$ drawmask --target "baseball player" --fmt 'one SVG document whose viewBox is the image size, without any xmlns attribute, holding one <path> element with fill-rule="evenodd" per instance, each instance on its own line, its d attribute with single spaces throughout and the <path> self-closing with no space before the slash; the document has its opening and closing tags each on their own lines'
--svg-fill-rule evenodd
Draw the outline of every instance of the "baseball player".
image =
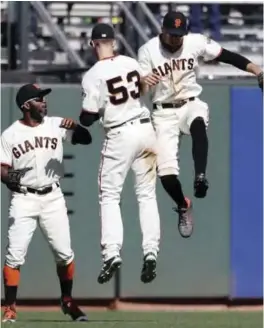
<svg viewBox="0 0 264 328">
<path fill-rule="evenodd" d="M 72 289 L 74 273 L 74 255 L 71 245 L 69 222 L 65 200 L 59 182 L 63 175 L 63 141 L 67 140 L 74 144 L 91 144 L 91 136 L 89 132 L 71 119 L 63 119 L 59 117 L 48 117 L 46 101 L 44 97 L 50 93 L 52 89 L 40 89 L 37 85 L 27 84 L 19 89 L 16 98 L 16 102 L 23 114 L 23 118 L 16 121 L 1 134 L 1 181 L 13 192 L 9 212 L 8 243 L 3 272 L 5 295 L 5 305 L 3 317 L 3 322 L 16 322 L 16 310 L 15 306 L 20 276 L 20 268 L 24 263 L 28 247 L 38 223 L 47 240 L 55 257 L 61 290 L 61 307 L 64 313 L 69 315 L 74 321 L 87 321 L 87 317 L 78 307 L 72 297 Z"/>
<path fill-rule="evenodd" d="M 142 246 L 144 256 L 141 277 L 142 282 L 147 283 L 153 280 L 156 275 L 156 261 L 159 249 L 160 231 L 160 222 L 156 198 L 156 156 L 155 149 L 156 141 L 154 129 L 151 123 L 149 110 L 144 107 L 140 98 L 141 89 L 148 86 L 141 80 L 139 63 L 133 58 L 114 54 L 114 30 L 109 24 L 97 24 L 92 31 L 91 42 L 99 60 L 84 76 L 82 82 L 83 96 L 82 111 L 80 115 L 80 122 L 87 127 L 100 118 L 105 131 L 105 136 L 99 172 L 99 196 L 101 223 L 101 241 L 103 265 L 97 281 L 101 284 L 110 280 L 117 268 L 121 266 L 122 261 L 120 256 L 123 240 L 123 228 L 120 207 L 120 196 L 127 173 L 131 167 L 135 175 L 135 189 L 139 207 L 140 222 L 143 238 Z M 149 86 L 157 82 L 159 78 L 154 75 L 149 78 Z"/>
<path fill-rule="evenodd" d="M 209 112 L 208 105 L 199 99 L 202 89 L 196 80 L 196 71 L 199 64 L 198 60 L 201 56 L 205 61 L 214 60 L 232 65 L 240 69 L 257 75 L 259 86 L 263 89 L 263 74 L 262 69 L 242 56 L 222 48 L 218 43 L 200 34 L 189 34 L 186 17 L 181 12 L 170 12 L 165 15 L 161 34 L 151 39 L 138 50 L 138 59 L 145 76 L 153 72 L 160 75 L 161 80 L 157 85 L 152 87 L 151 97 L 153 104 L 152 116 L 158 142 L 158 154 L 157 158 L 158 174 L 165 190 L 171 197 L 177 205 L 177 211 L 179 215 L 179 231 L 182 237 L 190 237 L 193 231 L 192 208 L 192 201 L 184 196 L 180 182 L 178 178 L 179 172 L 178 156 L 179 144 L 181 135 L 192 135 L 192 152 L 195 170 L 194 189 L 194 197 L 201 198 L 206 196 L 208 185 L 206 173 L 208 146 L 208 140 L 206 131 L 209 121 Z"/>
</svg>

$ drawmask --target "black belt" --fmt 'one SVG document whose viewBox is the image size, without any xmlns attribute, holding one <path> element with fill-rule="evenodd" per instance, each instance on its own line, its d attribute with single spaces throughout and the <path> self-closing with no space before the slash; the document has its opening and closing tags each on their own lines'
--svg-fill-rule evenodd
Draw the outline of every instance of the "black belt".
<svg viewBox="0 0 264 328">
<path fill-rule="evenodd" d="M 30 193 L 41 195 L 44 195 L 50 193 L 53 189 L 53 187 L 51 186 L 44 188 L 40 190 L 28 187 L 25 188 L 25 192 L 26 191 Z M 59 187 L 59 183 L 57 181 L 56 186 Z M 22 193 L 21 189 L 20 191 L 17 191 L 21 193 Z"/>
<path fill-rule="evenodd" d="M 115 126 L 111 127 L 110 128 L 110 129 L 114 129 L 122 126 L 128 123 L 132 123 L 133 125 L 133 121 L 136 121 L 134 120 L 130 120 L 132 121 L 125 122 Z M 151 121 L 150 118 L 143 118 L 139 120 L 139 123 L 142 124 L 149 123 Z"/>
<path fill-rule="evenodd" d="M 186 104 L 189 101 L 194 101 L 195 99 L 195 97 L 192 97 L 185 100 L 182 100 L 176 103 L 166 103 L 160 104 L 161 107 L 165 109 L 172 108 L 179 108 Z M 157 109 L 157 104 L 153 104 L 153 109 Z"/>
</svg>

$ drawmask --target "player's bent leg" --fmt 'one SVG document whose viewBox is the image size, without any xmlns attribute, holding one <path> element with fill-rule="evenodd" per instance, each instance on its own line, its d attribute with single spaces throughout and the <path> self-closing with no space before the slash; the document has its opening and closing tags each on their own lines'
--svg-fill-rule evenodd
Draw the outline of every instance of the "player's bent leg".
<svg viewBox="0 0 264 328">
<path fill-rule="evenodd" d="M 181 183 L 178 178 L 177 175 L 178 175 L 177 170 L 168 168 L 169 169 L 159 169 L 159 175 L 161 182 L 162 185 L 164 189 L 177 205 L 178 207 L 182 207 L 186 206 L 185 198 L 183 192 Z"/>
<path fill-rule="evenodd" d="M 203 117 L 196 117 L 192 122 L 190 126 L 190 131 L 192 139 L 192 152 L 194 163 L 195 169 L 194 192 L 195 197 L 200 198 L 204 198 L 206 195 L 208 187 L 208 182 L 206 178 L 206 171 L 208 152 L 208 139 L 206 129 L 206 125 Z"/>
<path fill-rule="evenodd" d="M 199 99 L 195 99 L 197 100 L 188 103 L 187 128 L 187 129 L 191 135 L 193 145 L 192 150 L 195 169 L 194 189 L 194 193 L 195 197 L 200 198 L 204 198 L 206 195 L 208 187 L 208 182 L 206 178 L 206 171 L 208 152 L 208 140 L 206 131 L 209 124 L 209 109 L 207 104 Z"/>
<path fill-rule="evenodd" d="M 170 117 L 173 123 L 166 122 L 166 125 L 163 126 L 159 120 L 157 120 L 157 131 L 156 129 L 157 137 L 157 168 L 159 177 L 160 177 L 163 188 L 178 206 L 186 206 L 183 193 L 181 185 L 177 177 L 179 173 L 178 155 L 181 136 L 179 128 L 179 123 L 175 118 L 175 123 L 170 113 Z"/>
<path fill-rule="evenodd" d="M 167 168 L 169 169 L 164 169 L 159 171 L 161 182 L 164 188 L 171 197 L 175 202 L 178 207 L 173 209 L 178 213 L 178 229 L 180 234 L 183 238 L 187 238 L 191 236 L 193 231 L 192 203 L 191 200 L 184 196 L 181 184 L 176 174 L 175 169 L 171 169 Z"/>
</svg>

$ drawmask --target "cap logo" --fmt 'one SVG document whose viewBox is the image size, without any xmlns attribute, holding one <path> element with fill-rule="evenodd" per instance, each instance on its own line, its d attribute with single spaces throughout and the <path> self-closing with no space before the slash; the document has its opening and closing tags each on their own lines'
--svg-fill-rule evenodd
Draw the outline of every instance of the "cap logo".
<svg viewBox="0 0 264 328">
<path fill-rule="evenodd" d="M 40 89 L 39 85 L 37 84 L 33 84 L 33 85 L 36 89 Z"/>
<path fill-rule="evenodd" d="M 106 34 L 102 34 L 102 37 L 106 37 Z"/>
<path fill-rule="evenodd" d="M 175 22 L 174 23 L 176 28 L 180 27 L 182 22 L 181 19 L 175 19 Z"/>
</svg>

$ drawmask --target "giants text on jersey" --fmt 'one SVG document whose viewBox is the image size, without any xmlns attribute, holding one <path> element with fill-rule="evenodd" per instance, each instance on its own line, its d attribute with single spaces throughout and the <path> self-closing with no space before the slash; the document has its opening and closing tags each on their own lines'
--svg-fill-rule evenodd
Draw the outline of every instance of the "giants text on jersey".
<svg viewBox="0 0 264 328">
<path fill-rule="evenodd" d="M 181 48 L 174 53 L 170 53 L 162 47 L 159 36 L 155 37 L 150 40 L 139 49 L 138 56 L 139 63 L 143 72 L 144 76 L 152 72 L 159 74 L 162 77 L 160 82 L 154 87 L 152 89 L 151 95 L 153 103 L 159 104 L 162 103 L 172 103 L 179 100 L 184 100 L 192 97 L 196 97 L 200 95 L 202 88 L 196 81 L 196 74 L 199 64 L 199 59 L 202 58 L 206 61 L 214 60 L 220 53 L 222 48 L 218 43 L 200 34 L 189 34 L 183 37 L 183 44 Z"/>
<path fill-rule="evenodd" d="M 60 117 L 45 117 L 42 123 L 35 127 L 30 127 L 19 121 L 14 122 L 10 127 L 5 130 L 1 136 L 1 163 L 12 167 L 15 169 L 20 169 L 28 167 L 33 167 L 33 170 L 29 171 L 21 180 L 21 185 L 37 189 L 38 189 L 48 186 L 57 181 L 63 176 L 63 140 L 71 140 L 72 135 L 72 131 L 59 127 L 62 120 Z"/>
</svg>

